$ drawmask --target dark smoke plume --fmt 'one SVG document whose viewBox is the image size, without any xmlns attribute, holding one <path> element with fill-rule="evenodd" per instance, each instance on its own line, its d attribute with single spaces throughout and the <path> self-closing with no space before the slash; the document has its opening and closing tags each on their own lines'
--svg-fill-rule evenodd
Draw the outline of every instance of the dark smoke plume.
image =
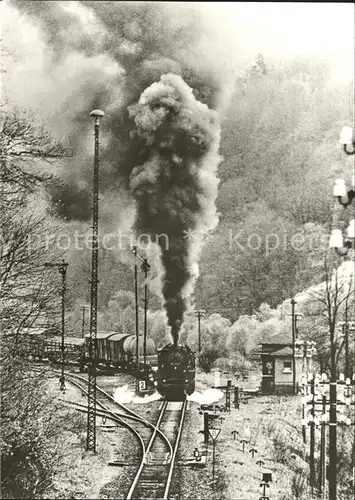
<svg viewBox="0 0 355 500">
<path fill-rule="evenodd" d="M 130 176 L 130 185 L 138 206 L 136 231 L 151 234 L 152 239 L 158 234 L 165 233 L 169 239 L 169 248 L 165 248 L 166 242 L 159 239 L 164 270 L 163 283 L 163 294 L 174 343 L 178 342 L 178 335 L 189 296 L 189 289 L 195 278 L 196 253 L 201 245 L 203 232 L 214 227 L 217 222 L 214 205 L 218 183 L 215 173 L 220 159 L 217 153 L 220 136 L 218 115 L 194 97 L 192 89 L 178 75 L 168 74 L 162 76 L 159 82 L 154 83 L 143 92 L 137 104 L 130 106 L 129 113 L 136 126 L 136 136 L 141 140 L 142 146 L 141 155 L 144 159 L 142 163 L 134 167 Z"/>
<path fill-rule="evenodd" d="M 73 184 L 68 184 L 56 178 L 50 181 L 47 189 L 50 196 L 55 215 L 64 220 L 70 220 L 72 219 L 80 221 L 86 221 L 91 214 L 91 192 L 86 189 L 80 188 Z"/>
<path fill-rule="evenodd" d="M 165 275 L 163 290 L 169 321 L 175 340 L 198 273 L 198 261 L 203 238 L 196 231 L 203 233 L 215 227 L 217 220 L 214 202 L 217 195 L 216 171 L 218 163 L 219 126 L 217 112 L 228 89 L 231 64 L 225 61 L 229 51 L 218 52 L 220 46 L 213 25 L 207 25 L 194 5 L 165 2 L 134 2 L 94 1 L 68 2 L 12 0 L 12 4 L 42 31 L 41 43 L 46 44 L 44 75 L 50 74 L 46 89 L 53 99 L 53 114 L 61 123 L 60 131 L 65 130 L 71 147 L 75 149 L 80 160 L 63 183 L 53 184 L 52 199 L 65 218 L 90 216 L 84 191 L 90 192 L 92 165 L 92 122 L 87 118 L 91 109 L 98 107 L 106 111 L 102 126 L 100 181 L 100 189 L 106 195 L 120 197 L 122 193 L 132 193 L 138 208 L 136 230 L 151 233 L 165 233 L 169 236 L 170 250 L 161 252 Z M 190 230 L 196 232 L 192 239 L 185 233 Z M 75 193 L 80 193 L 80 199 L 75 200 Z M 70 213 L 65 207 L 66 202 L 71 208 Z M 42 91 L 46 84 L 40 82 Z"/>
</svg>

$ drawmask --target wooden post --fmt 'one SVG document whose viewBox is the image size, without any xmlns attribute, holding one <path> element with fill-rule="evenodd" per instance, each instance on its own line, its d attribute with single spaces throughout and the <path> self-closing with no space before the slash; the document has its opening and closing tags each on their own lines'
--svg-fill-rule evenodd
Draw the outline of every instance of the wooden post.
<svg viewBox="0 0 355 500">
<path fill-rule="evenodd" d="M 314 491 L 315 481 L 315 455 L 314 457 L 315 451 L 315 424 L 314 420 L 315 414 L 315 400 L 314 402 L 315 392 L 314 388 L 315 386 L 315 379 L 314 374 L 311 383 L 312 405 L 311 411 L 312 419 L 310 423 L 310 478 L 311 494 L 313 495 Z"/>
<path fill-rule="evenodd" d="M 325 472 L 326 464 L 326 423 L 323 416 L 321 424 L 321 435 L 320 456 L 320 460 L 319 483 L 319 495 L 321 499 L 325 491 L 325 482 L 326 476 Z M 322 397 L 322 415 L 324 416 L 326 413 L 326 397 L 324 394 Z"/>
<path fill-rule="evenodd" d="M 239 393 L 239 386 L 235 386 L 234 391 L 234 404 L 235 408 L 239 410 L 240 406 Z"/>
<path fill-rule="evenodd" d="M 293 367 L 293 393 L 295 396 L 296 392 L 296 371 L 295 354 L 295 350 L 296 330 L 296 323 L 295 306 L 296 302 L 293 298 L 291 301 L 292 311 L 292 347 L 293 355 L 292 359 Z"/>
</svg>

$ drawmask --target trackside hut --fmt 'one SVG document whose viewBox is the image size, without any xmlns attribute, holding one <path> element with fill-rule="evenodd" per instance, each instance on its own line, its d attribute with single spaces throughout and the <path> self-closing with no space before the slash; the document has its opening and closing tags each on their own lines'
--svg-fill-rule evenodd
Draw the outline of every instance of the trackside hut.
<svg viewBox="0 0 355 500">
<path fill-rule="evenodd" d="M 262 376 L 261 391 L 266 394 L 281 393 L 292 393 L 293 389 L 293 346 L 291 337 L 283 333 L 272 337 L 262 342 L 260 354 L 262 365 Z M 296 373 L 296 384 L 301 374 L 302 368 L 302 360 L 296 357 L 295 361 Z"/>
</svg>

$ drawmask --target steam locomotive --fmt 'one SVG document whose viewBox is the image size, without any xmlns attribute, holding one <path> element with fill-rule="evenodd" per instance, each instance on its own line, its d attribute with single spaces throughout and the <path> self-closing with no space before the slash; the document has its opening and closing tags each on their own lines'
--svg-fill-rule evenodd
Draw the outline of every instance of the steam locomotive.
<svg viewBox="0 0 355 500">
<path fill-rule="evenodd" d="M 158 392 L 169 401 L 183 401 L 186 397 L 194 392 L 195 388 L 195 355 L 187 345 L 180 345 L 168 344 L 158 352 L 158 368 L 155 374 L 155 384 Z"/>
<path fill-rule="evenodd" d="M 108 369 L 116 371 L 127 371 L 142 378 L 150 374 L 155 380 L 154 384 L 159 393 L 168 400 L 175 401 L 182 401 L 195 390 L 195 357 L 189 346 L 169 344 L 159 350 L 157 356 L 154 342 L 151 338 L 147 338 L 146 351 L 146 365 L 144 365 L 142 353 L 143 347 L 143 338 L 139 338 L 139 350 L 140 360 L 139 373 L 136 372 L 135 346 L 136 340 L 134 335 L 111 332 L 97 332 L 97 368 L 102 369 Z M 37 331 L 36 333 L 22 335 L 21 342 L 21 351 L 24 356 L 33 360 L 48 361 L 55 363 L 62 362 L 61 337 L 57 335 L 49 335 L 44 331 Z M 89 335 L 84 338 L 65 337 L 64 355 L 66 364 L 78 364 L 81 371 L 86 371 L 89 359 Z"/>
</svg>

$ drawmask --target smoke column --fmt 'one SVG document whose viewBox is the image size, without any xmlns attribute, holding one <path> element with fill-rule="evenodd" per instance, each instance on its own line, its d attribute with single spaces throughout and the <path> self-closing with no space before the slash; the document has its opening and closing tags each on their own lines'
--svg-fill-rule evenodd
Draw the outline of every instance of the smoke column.
<svg viewBox="0 0 355 500">
<path fill-rule="evenodd" d="M 23 59 L 7 76 L 12 94 L 20 100 L 24 80 L 29 91 L 23 94 L 23 104 L 43 109 L 43 116 L 61 136 L 64 130 L 71 147 L 78 154 L 73 162 L 59 174 L 62 181 L 54 185 L 53 200 L 58 199 L 65 216 L 90 220 L 91 181 L 92 125 L 87 116 L 95 106 L 106 110 L 102 130 L 100 176 L 101 200 L 123 200 L 133 214 L 133 200 L 136 206 L 136 231 L 154 235 L 165 233 L 169 236 L 169 249 L 165 249 L 165 240 L 160 240 L 163 275 L 161 279 L 163 298 L 175 343 L 198 273 L 198 262 L 205 234 L 217 224 L 215 205 L 218 184 L 216 170 L 219 162 L 218 149 L 220 132 L 217 111 L 225 104 L 233 83 L 233 71 L 236 61 L 235 51 L 221 29 L 215 27 L 214 20 L 205 18 L 199 6 L 166 2 L 108 2 L 104 1 L 58 2 L 11 0 L 10 9 L 16 9 L 15 23 L 20 33 L 31 27 L 30 37 L 23 35 Z M 104 221 L 107 209 L 112 221 L 112 203 L 102 205 L 101 215 Z M 31 65 L 31 57 L 36 57 L 36 72 Z M 81 199 L 80 206 L 74 207 L 74 199 Z M 116 221 L 122 216 L 122 208 L 117 214 Z M 13 43 L 19 43 L 16 36 L 12 36 Z M 71 208 L 65 212 L 66 202 Z M 29 40 L 33 40 L 33 51 Z"/>
<path fill-rule="evenodd" d="M 161 77 L 159 82 L 154 83 L 143 92 L 137 104 L 130 106 L 129 113 L 136 126 L 136 134 L 142 141 L 142 155 L 146 160 L 133 168 L 130 178 L 130 186 L 138 206 L 136 226 L 137 231 L 150 234 L 153 240 L 162 232 L 168 236 L 168 249 L 164 238 L 159 238 L 164 273 L 162 290 L 169 324 L 175 345 L 178 341 L 178 335 L 189 296 L 193 289 L 198 263 L 198 256 L 205 231 L 214 228 L 217 222 L 214 203 L 216 198 L 218 181 L 216 175 L 216 171 L 220 158 L 217 153 L 220 137 L 220 127 L 217 113 L 195 98 L 191 89 L 179 75 L 167 74 Z"/>
</svg>

